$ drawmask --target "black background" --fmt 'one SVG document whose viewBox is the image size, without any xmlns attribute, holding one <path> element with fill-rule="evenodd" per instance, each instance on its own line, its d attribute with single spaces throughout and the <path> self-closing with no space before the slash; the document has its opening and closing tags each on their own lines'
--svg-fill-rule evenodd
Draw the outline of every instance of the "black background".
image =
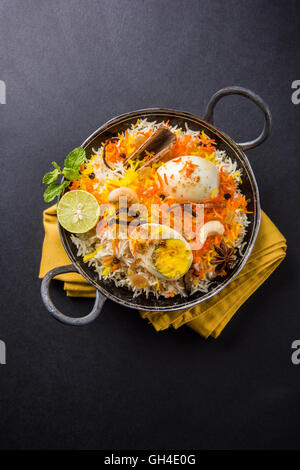
<svg viewBox="0 0 300 470">
<path fill-rule="evenodd" d="M 111 449 L 192 449 L 299 448 L 300 367 L 291 363 L 291 342 L 300 337 L 299 296 L 299 196 L 300 106 L 293 105 L 291 83 L 300 78 L 300 3 L 296 1 L 173 0 L 29 1 L 1 0 L 0 5 L 0 77 L 7 85 L 7 105 L 0 105 L 1 187 L 1 295 L 0 338 L 7 344 L 7 364 L 0 366 L 0 448 Z M 94 323 L 84 328 L 66 327 L 49 317 L 40 299 L 38 273 L 43 232 L 42 221 L 43 201 L 41 179 L 53 159 L 62 162 L 66 154 L 108 119 L 131 110 L 149 107 L 168 107 L 192 112 L 201 116 L 209 97 L 221 87 L 229 85 L 245 86 L 260 94 L 270 106 L 273 116 L 273 131 L 268 141 L 248 154 L 260 187 L 262 206 L 288 240 L 288 256 L 279 268 L 237 313 L 218 340 L 205 340 L 187 327 L 158 333 L 135 312 L 107 301 L 102 316 Z M 255 137 L 262 126 L 262 117 L 254 105 L 239 97 L 229 97 L 218 105 L 215 121 L 217 126 L 239 141 Z M 54 288 L 57 305 L 66 311 L 78 315 L 88 312 L 92 304 L 90 300 L 65 298 L 60 285 Z"/>
</svg>

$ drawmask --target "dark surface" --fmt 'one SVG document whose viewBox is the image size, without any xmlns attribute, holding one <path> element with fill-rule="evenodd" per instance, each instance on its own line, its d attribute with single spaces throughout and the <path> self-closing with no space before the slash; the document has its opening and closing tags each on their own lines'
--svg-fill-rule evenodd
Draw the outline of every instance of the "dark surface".
<svg viewBox="0 0 300 470">
<path fill-rule="evenodd" d="M 7 343 L 7 364 L 0 366 L 0 448 L 116 449 L 289 448 L 299 448 L 299 411 L 300 367 L 291 363 L 291 342 L 300 337 L 299 296 L 299 195 L 300 107 L 291 103 L 291 82 L 300 78 L 300 4 L 296 1 L 137 1 L 6 1 L 0 2 L 0 78 L 7 84 L 7 105 L 0 105 L 1 179 L 1 256 L 2 260 L 0 338 Z M 41 218 L 43 209 L 41 177 L 53 159 L 62 162 L 65 155 L 100 125 L 113 116 L 139 108 L 164 107 L 181 109 L 202 115 L 208 99 L 217 89 L 228 85 L 245 86 L 260 94 L 269 105 L 273 114 L 273 133 L 264 145 L 248 153 L 260 187 L 262 206 L 288 239 L 288 256 L 280 267 L 239 311 L 218 340 L 204 340 L 188 328 L 157 333 L 135 312 L 107 301 L 102 316 L 92 325 L 78 329 L 62 325 L 50 318 L 41 302 L 37 277 L 43 233 Z M 254 105 L 239 97 L 230 97 L 219 104 L 215 124 L 239 141 L 251 139 L 261 130 L 262 118 Z M 63 310 L 77 314 L 90 311 L 91 301 L 66 299 L 60 286 L 55 286 L 57 303 Z"/>
</svg>

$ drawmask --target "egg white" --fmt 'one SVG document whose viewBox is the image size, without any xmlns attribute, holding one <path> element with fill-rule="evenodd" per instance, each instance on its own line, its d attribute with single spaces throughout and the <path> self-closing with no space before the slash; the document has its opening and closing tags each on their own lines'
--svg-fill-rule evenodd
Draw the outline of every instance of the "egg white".
<svg viewBox="0 0 300 470">
<path fill-rule="evenodd" d="M 168 161 L 157 169 L 162 179 L 163 183 L 163 194 L 166 196 L 171 196 L 180 201 L 202 202 L 203 201 L 210 198 L 213 191 L 214 191 L 214 196 L 218 196 L 219 180 L 219 175 L 217 167 L 210 161 L 198 156 L 185 155 Z M 187 162 L 191 162 L 192 164 L 197 166 L 189 177 L 186 176 L 184 171 L 180 173 Z"/>
</svg>

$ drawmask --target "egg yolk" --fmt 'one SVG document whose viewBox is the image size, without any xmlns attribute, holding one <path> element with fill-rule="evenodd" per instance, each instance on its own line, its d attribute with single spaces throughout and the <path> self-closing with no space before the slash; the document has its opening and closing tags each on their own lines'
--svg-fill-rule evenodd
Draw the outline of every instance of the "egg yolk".
<svg viewBox="0 0 300 470">
<path fill-rule="evenodd" d="M 159 247 L 155 249 L 153 256 L 153 262 L 156 269 L 160 273 L 165 277 L 170 279 L 182 277 L 188 269 L 190 264 L 190 252 L 187 248 L 186 244 L 182 240 L 176 239 L 167 239 L 162 242 Z"/>
</svg>

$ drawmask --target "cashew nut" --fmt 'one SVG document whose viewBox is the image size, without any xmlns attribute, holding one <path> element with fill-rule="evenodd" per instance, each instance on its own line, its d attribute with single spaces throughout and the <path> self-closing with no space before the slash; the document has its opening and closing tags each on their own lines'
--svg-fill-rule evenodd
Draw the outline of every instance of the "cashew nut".
<svg viewBox="0 0 300 470">
<path fill-rule="evenodd" d="M 149 284 L 149 283 L 146 277 L 140 274 L 133 274 L 130 276 L 130 280 L 131 282 L 136 288 L 141 289 L 146 288 Z"/>
<path fill-rule="evenodd" d="M 127 197 L 127 201 L 131 204 L 138 203 L 139 200 L 137 195 L 135 191 L 129 188 L 123 187 L 115 189 L 109 194 L 108 198 L 109 202 L 113 203 L 117 203 L 118 202 L 120 197 Z"/>
<path fill-rule="evenodd" d="M 223 235 L 225 229 L 222 223 L 218 221 L 214 220 L 206 223 L 201 227 L 199 237 L 200 242 L 203 246 L 206 240 L 209 236 L 216 235 Z"/>
</svg>

